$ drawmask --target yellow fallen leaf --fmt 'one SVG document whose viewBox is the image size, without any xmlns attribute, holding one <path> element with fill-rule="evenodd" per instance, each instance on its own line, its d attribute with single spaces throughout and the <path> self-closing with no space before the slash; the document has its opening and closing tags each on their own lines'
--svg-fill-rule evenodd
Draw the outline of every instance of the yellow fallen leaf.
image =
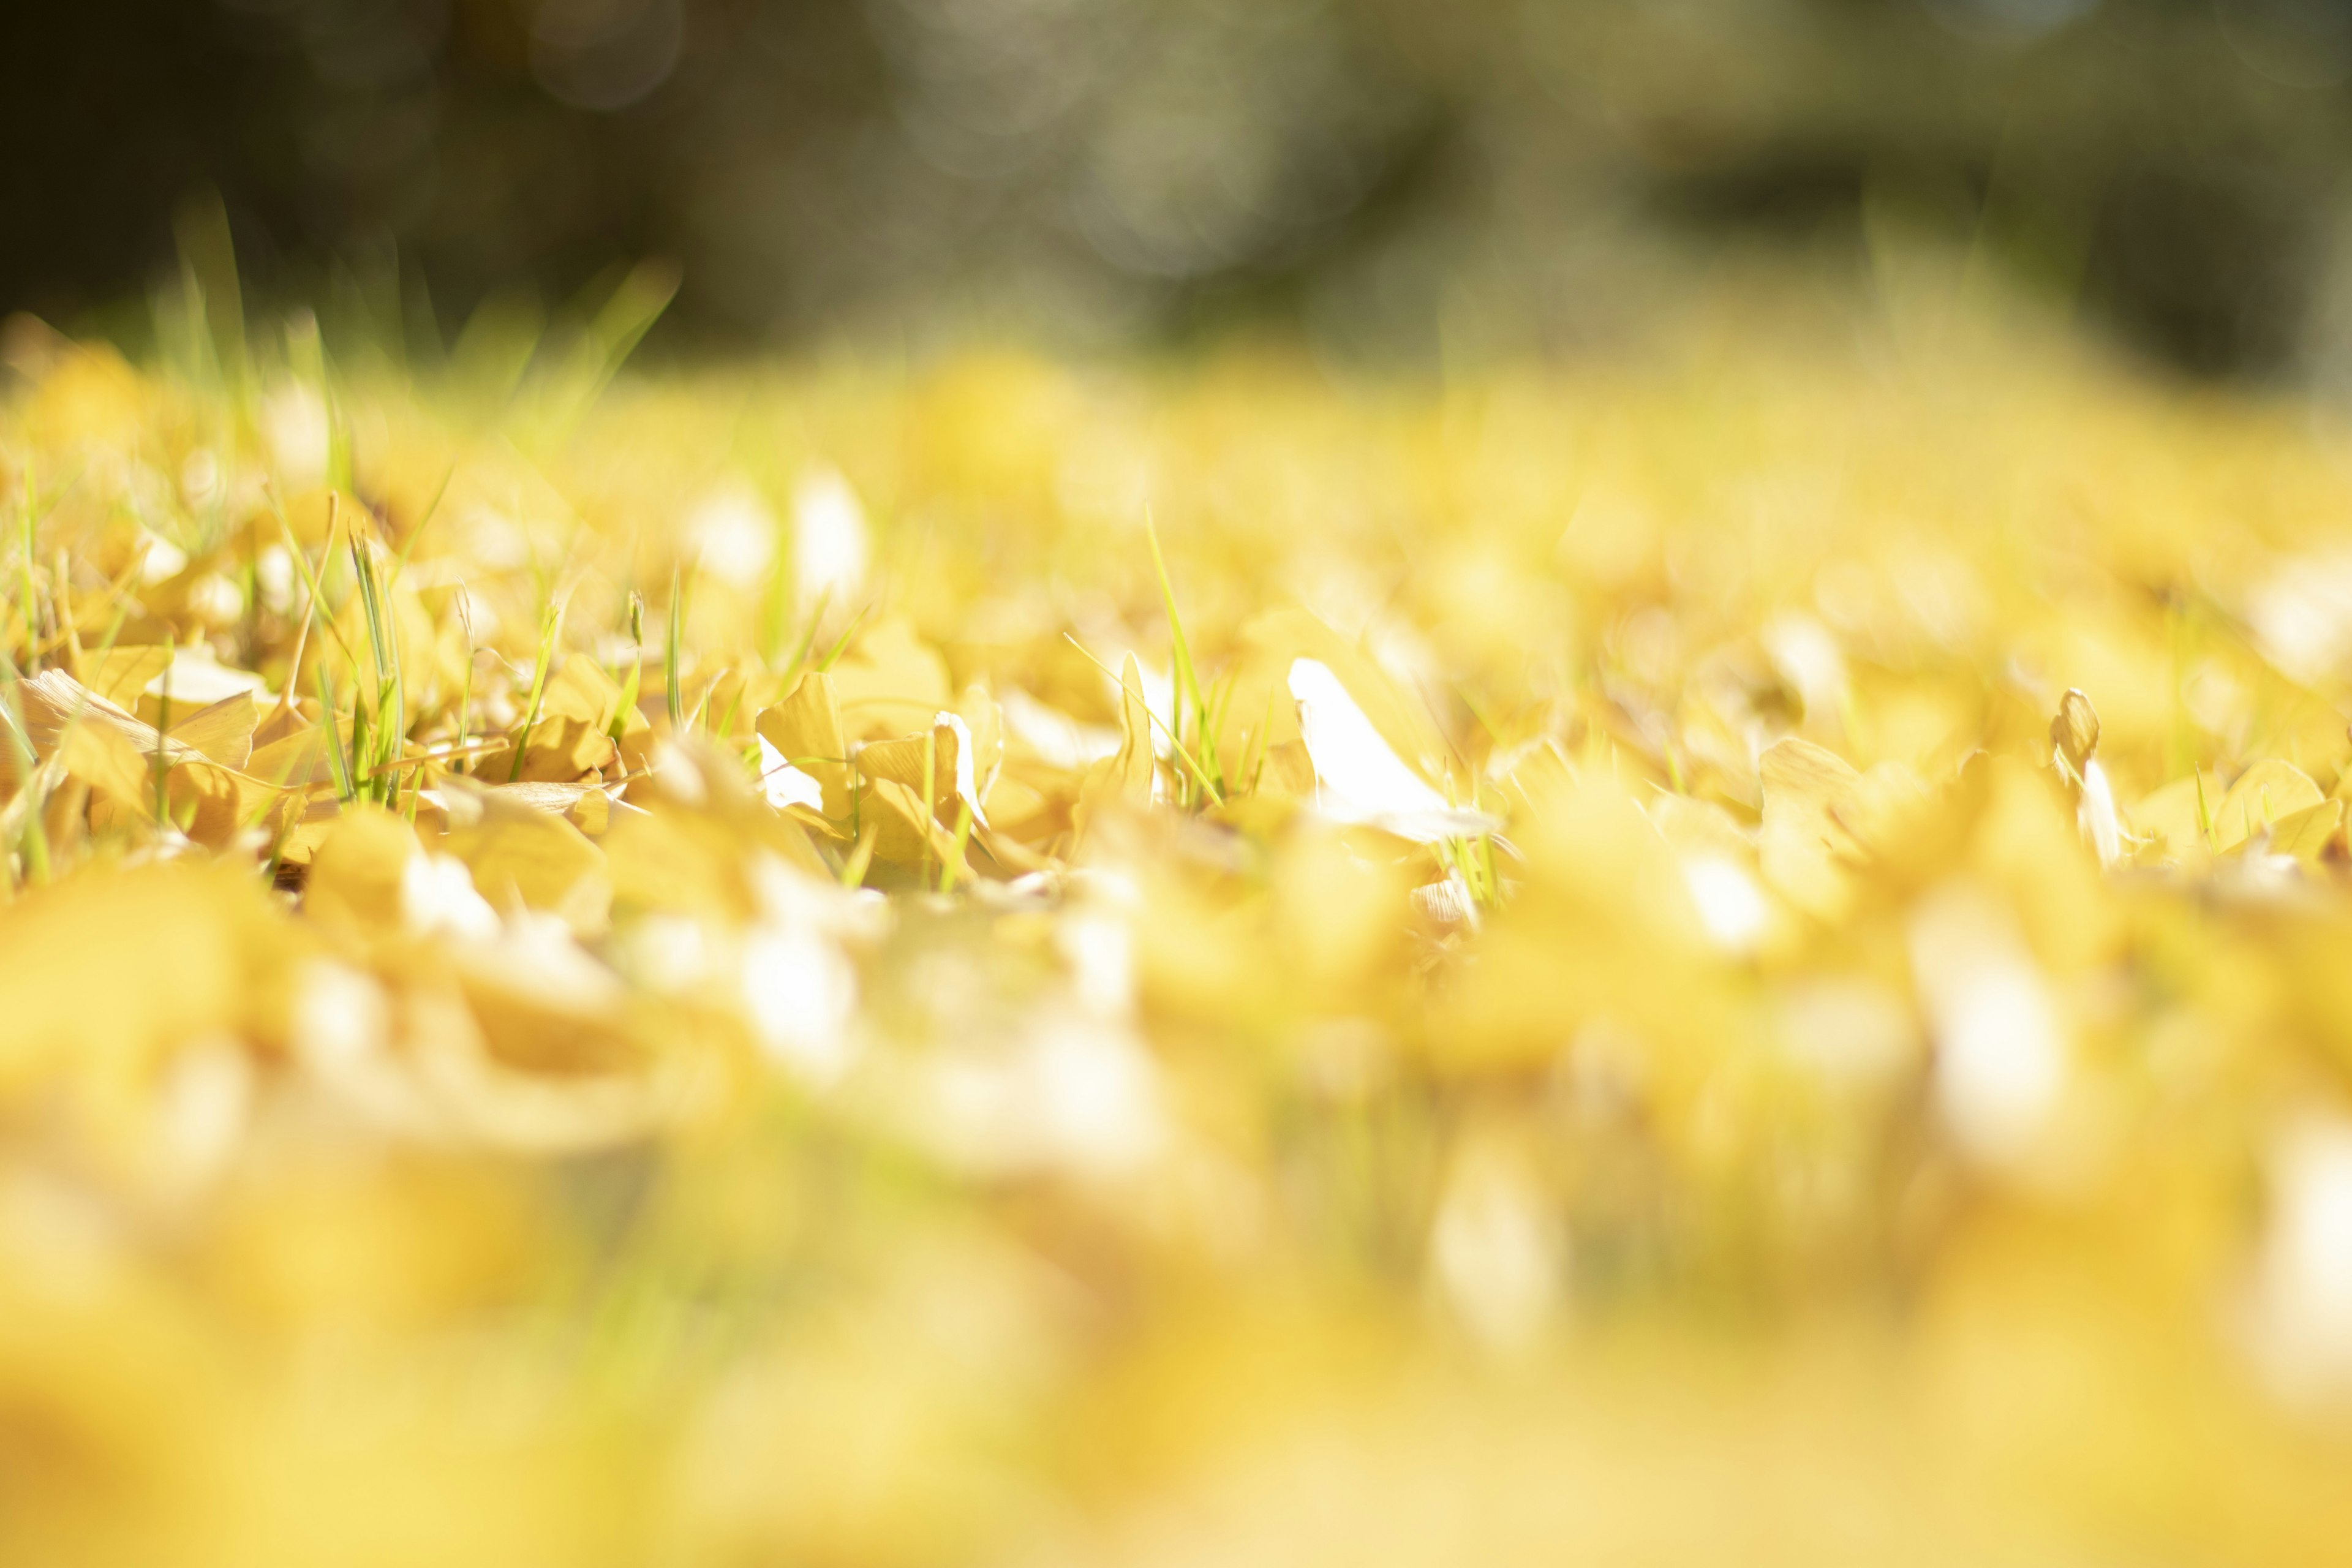
<svg viewBox="0 0 2352 1568">
<path fill-rule="evenodd" d="M 0 914 L 0 1091 L 17 1089 L 52 1068 L 100 1073 L 144 1067 L 168 1047 L 207 1033 L 243 1031 L 257 1026 L 253 1009 L 265 999 L 261 972 L 291 950 L 286 930 L 254 879 L 241 868 L 168 862 L 77 877 L 60 885 L 31 892 Z"/>
<path fill-rule="evenodd" d="M 869 743 L 856 750 L 855 770 L 868 781 L 890 781 L 905 786 L 920 801 L 928 784 L 934 817 L 952 823 L 961 803 L 971 809 L 975 821 L 985 826 L 985 815 L 979 810 L 972 777 L 972 759 L 964 741 L 960 721 L 935 724 L 928 732 Z"/>
<path fill-rule="evenodd" d="M 2242 774 L 2212 811 L 2212 841 L 2216 852 L 2227 852 L 2285 818 L 2319 805 L 2325 796 L 2314 781 L 2291 764 L 2275 757 L 2257 761 Z"/>
<path fill-rule="evenodd" d="M 167 646 L 117 647 L 101 653 L 86 654 L 76 672 L 82 683 L 101 697 L 127 710 L 134 705 L 148 684 L 170 664 L 173 649 Z"/>
<path fill-rule="evenodd" d="M 1765 750 L 1757 763 L 1763 794 L 1762 823 L 1757 844 L 1760 867 L 1768 881 L 1793 904 L 1828 919 L 1841 912 L 1852 894 L 1848 868 L 1862 859 L 1862 849 L 1848 824 L 1860 813 L 1864 797 L 1863 775 L 1845 761 L 1811 742 L 1789 736 Z"/>
<path fill-rule="evenodd" d="M 875 829 L 874 857 L 882 862 L 905 867 L 922 865 L 950 868 L 959 879 L 970 878 L 970 868 L 953 833 L 927 810 L 919 791 L 890 779 L 872 779 L 861 785 L 856 810 L 861 833 L 869 826 Z"/>
<path fill-rule="evenodd" d="M 520 805 L 487 813 L 479 824 L 453 830 L 445 842 L 445 849 L 468 866 L 479 894 L 497 910 L 516 904 L 557 915 L 574 930 L 585 933 L 602 931 L 609 918 L 613 889 L 603 853 L 567 820 Z"/>
<path fill-rule="evenodd" d="M 330 731 L 321 725 L 299 728 L 250 751 L 243 770 L 268 785 L 296 789 L 331 784 L 334 777 L 329 753 Z"/>
<path fill-rule="evenodd" d="M 520 781 L 569 784 L 615 761 L 616 746 L 601 724 L 575 717 L 544 718 L 532 728 L 520 773 Z M 488 753 L 479 765 L 487 777 L 504 778 L 511 750 L 499 753 Z"/>
<path fill-rule="evenodd" d="M 1149 807 L 1157 794 L 1156 759 L 1151 738 L 1151 721 L 1138 661 L 1130 653 L 1122 663 L 1120 710 L 1120 746 L 1115 754 L 1094 764 L 1082 780 L 1073 817 L 1074 827 L 1082 839 L 1089 833 L 1093 822 L 1106 810 L 1140 811 Z"/>
<path fill-rule="evenodd" d="M 950 704 L 951 694 L 946 663 L 936 651 L 920 641 L 908 620 L 891 615 L 870 623 L 830 671 L 845 733 L 854 740 L 901 734 L 921 728 L 934 713 Z"/>
<path fill-rule="evenodd" d="M 172 740 L 193 748 L 223 765 L 235 769 L 247 769 L 253 749 L 253 737 L 259 713 L 251 693 L 235 692 L 174 721 L 167 733 Z"/>
<path fill-rule="evenodd" d="M 206 647 L 180 647 L 172 648 L 167 665 L 152 675 L 142 688 L 136 712 L 152 722 L 163 718 L 163 701 L 169 700 L 173 724 L 180 713 L 192 711 L 241 693 L 259 702 L 272 700 L 266 681 L 257 675 L 220 664 Z"/>
<path fill-rule="evenodd" d="M 1308 658 L 1326 668 L 1397 756 L 1425 776 L 1443 776 L 1450 760 L 1445 741 L 1422 701 L 1374 658 L 1306 610 L 1293 608 L 1271 612 L 1252 622 L 1243 633 L 1244 645 L 1267 662 L 1259 681 L 1242 680 L 1226 707 L 1226 732 L 1219 735 L 1220 754 L 1244 755 L 1240 728 L 1265 725 L 1269 709 L 1273 718 L 1267 746 L 1297 737 L 1297 726 L 1291 719 L 1289 680 L 1299 658 Z"/>
<path fill-rule="evenodd" d="M 356 804 L 344 807 L 326 830 L 310 859 L 304 894 L 304 907 L 312 919 L 353 934 L 378 938 L 399 933 L 403 921 L 403 889 L 409 861 L 422 851 L 416 833 L 406 822 L 374 805 Z"/>
<path fill-rule="evenodd" d="M 2209 770 L 2169 782 L 2137 800 L 2124 814 L 2134 835 L 2150 841 L 2154 853 L 2175 859 L 2192 858 L 2209 854 L 2208 826 L 2225 793 L 2217 775 Z"/>
<path fill-rule="evenodd" d="M 2292 856 L 2308 862 L 2322 858 L 2338 836 L 2344 821 L 2344 802 L 2331 799 L 2280 818 L 2272 825 L 2269 845 L 2271 853 Z"/>
<path fill-rule="evenodd" d="M 618 708 L 622 690 L 593 659 L 577 652 L 567 658 L 550 679 L 542 700 L 542 718 L 575 719 L 600 732 L 607 730 Z"/>
<path fill-rule="evenodd" d="M 785 762 L 816 780 L 823 791 L 823 815 L 838 822 L 850 812 L 848 751 L 837 693 L 832 676 L 822 672 L 804 673 L 782 701 L 761 712 L 755 723 L 756 733 L 770 743 Z"/>
<path fill-rule="evenodd" d="M 1314 775 L 1316 810 L 1339 822 L 1371 826 L 1414 842 L 1433 843 L 1450 838 L 1470 838 L 1498 830 L 1502 823 L 1482 813 L 1456 808 L 1399 757 L 1332 670 L 1313 658 L 1296 659 L 1287 680 Z"/>
</svg>

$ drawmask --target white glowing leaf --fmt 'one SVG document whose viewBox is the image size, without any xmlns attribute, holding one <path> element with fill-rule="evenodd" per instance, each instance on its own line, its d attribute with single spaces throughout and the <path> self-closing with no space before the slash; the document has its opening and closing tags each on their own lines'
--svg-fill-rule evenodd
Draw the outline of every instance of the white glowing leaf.
<svg viewBox="0 0 2352 1568">
<path fill-rule="evenodd" d="M 797 591 L 803 605 L 827 595 L 836 605 L 855 597 L 863 586 L 869 559 L 866 515 L 856 493 L 839 472 L 822 464 L 805 471 L 794 489 L 793 507 L 794 529 L 793 557 Z"/>
<path fill-rule="evenodd" d="M 2279 1136 L 2271 1151 L 2272 1211 L 2253 1279 L 2256 1348 L 2283 1392 L 2303 1399 L 2340 1391 L 2352 1380 L 2352 1125 L 2336 1114 L 2315 1115 Z"/>
<path fill-rule="evenodd" d="M 256 577 L 262 604 L 274 613 L 285 614 L 292 607 L 296 572 L 291 553 L 282 545 L 273 543 L 264 548 L 256 559 Z"/>
<path fill-rule="evenodd" d="M 755 489 L 740 480 L 707 494 L 695 507 L 686 521 L 686 537 L 705 569 L 740 588 L 759 584 L 773 559 L 777 522 Z"/>
<path fill-rule="evenodd" d="M 1292 663 L 1288 687 L 1298 705 L 1300 731 L 1318 781 L 1318 809 L 1337 821 L 1369 825 L 1420 843 L 1494 833 L 1501 824 L 1484 813 L 1455 808 L 1401 760 L 1330 669 L 1318 661 L 1302 657 Z"/>
<path fill-rule="evenodd" d="M 189 711 L 241 693 L 251 695 L 257 703 L 266 704 L 274 699 L 265 679 L 257 674 L 220 665 L 207 646 L 173 648 L 170 664 L 144 685 L 144 694 L 160 698 L 168 695 L 177 711 Z"/>
<path fill-rule="evenodd" d="M 159 535 L 143 531 L 142 536 L 146 547 L 139 570 L 141 580 L 150 585 L 161 584 L 175 576 L 187 567 L 189 558 L 184 551 Z"/>
<path fill-rule="evenodd" d="M 856 1040 L 849 1027 L 856 1002 L 856 973 L 840 948 L 815 929 L 770 921 L 753 928 L 744 939 L 740 974 L 746 1012 L 762 1048 L 803 1081 L 820 1087 L 839 1078 L 851 1062 Z"/>
<path fill-rule="evenodd" d="M 1085 725 L 1015 688 L 1005 692 L 1001 705 L 1006 726 L 1013 737 L 1049 765 L 1075 772 L 1082 770 L 1093 763 L 1116 754 L 1120 747 L 1119 731 L 1109 727 Z"/>
<path fill-rule="evenodd" d="M 985 829 L 989 825 L 976 787 L 973 759 L 974 742 L 965 721 L 954 712 L 940 710 L 934 714 L 933 726 L 949 728 L 957 737 L 955 769 L 955 790 L 957 797 L 969 808 L 974 824 Z"/>
<path fill-rule="evenodd" d="M 444 933 L 479 941 L 498 936 L 501 926 L 496 912 L 477 890 L 466 863 L 452 857 L 428 853 L 412 854 L 402 869 L 401 903 L 404 924 L 418 934 Z"/>
<path fill-rule="evenodd" d="M 1490 1152 L 1467 1159 L 1449 1182 L 1432 1231 L 1430 1255 L 1440 1289 L 1465 1325 L 1491 1348 L 1503 1352 L 1523 1349 L 1537 1338 L 1556 1305 L 1564 1268 L 1557 1229 L 1518 1163 Z"/>
<path fill-rule="evenodd" d="M 1119 680 L 1109 674 L 1109 668 L 1123 667 L 1125 658 L 1134 658 L 1146 709 L 1152 721 L 1146 723 L 1155 755 L 1164 759 L 1171 756 L 1170 738 L 1176 725 L 1173 669 L 1155 666 L 1140 653 L 1130 650 L 1104 670 L 1106 689 L 1114 706 L 1123 700 L 1124 691 Z"/>
<path fill-rule="evenodd" d="M 1682 866 L 1685 880 L 1707 934 L 1727 952 L 1752 953 L 1760 940 L 1769 919 L 1769 907 L 1757 880 L 1737 863 L 1724 856 L 1699 854 L 1685 858 Z"/>
<path fill-rule="evenodd" d="M 2292 679 L 2312 685 L 2339 673 L 2352 658 L 2352 552 L 2339 551 L 2286 560 L 2250 595 L 2245 610 L 2258 647 L 2271 663 Z"/>
<path fill-rule="evenodd" d="M 941 1155 L 968 1171 L 998 1175 L 1048 1170 L 1097 1179 L 1118 1177 L 1150 1164 L 1167 1145 L 1168 1126 L 1156 1063 L 1125 1025 L 1072 1009 L 1045 1008 L 1029 1019 L 1018 1040 L 986 1045 L 977 1041 L 940 1052 L 927 1066 L 915 1101 L 924 1131 Z"/>
<path fill-rule="evenodd" d="M 1830 631 L 1807 616 L 1790 615 L 1780 616 L 1763 630 L 1761 641 L 1777 671 L 1800 695 L 1808 715 L 1837 713 L 1846 696 L 1849 684 L 1843 652 Z"/>
<path fill-rule="evenodd" d="M 2030 1154 L 2056 1110 L 2070 1073 L 2066 1042 L 2055 1003 L 2006 909 L 1980 889 L 1955 885 L 1931 895 L 1913 916 L 1909 934 L 1913 969 L 1937 1045 L 1935 1074 L 1939 1110 L 1966 1152 L 1991 1164 L 2014 1164 Z"/>
<path fill-rule="evenodd" d="M 823 793 L 819 782 L 795 766 L 762 735 L 757 741 L 761 760 L 760 787 L 769 805 L 779 810 L 795 804 L 822 812 Z"/>
<path fill-rule="evenodd" d="M 329 408 L 321 395 L 309 385 L 289 379 L 281 382 L 262 398 L 257 416 L 263 439 L 280 479 L 290 492 L 318 485 L 326 478 L 331 456 L 332 435 Z"/>
<path fill-rule="evenodd" d="M 2101 763 L 2093 758 L 2083 767 L 2081 797 L 2078 805 L 2078 825 L 2093 845 L 2103 868 L 2113 868 L 2122 856 L 2121 831 L 2111 785 Z"/>
</svg>

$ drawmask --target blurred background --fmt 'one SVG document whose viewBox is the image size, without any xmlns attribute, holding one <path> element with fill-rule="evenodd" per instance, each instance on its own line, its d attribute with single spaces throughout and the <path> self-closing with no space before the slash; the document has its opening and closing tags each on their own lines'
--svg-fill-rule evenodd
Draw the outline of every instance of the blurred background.
<svg viewBox="0 0 2352 1568">
<path fill-rule="evenodd" d="M 2095 321 L 2151 358 L 2201 374 L 2325 379 L 2345 333 L 2343 153 L 2352 142 L 2352 0 L 120 0 L 105 6 L 26 1 L 0 9 L 0 55 L 26 68 L 0 101 L 0 307 L 135 336 L 144 291 L 170 268 L 190 197 L 217 192 L 248 285 L 435 353 L 485 301 L 563 300 L 636 258 L 676 261 L 684 286 L 653 347 L 678 353 L 1003 331 L 1064 348 L 1177 343 L 1238 325 L 1303 330 L 1327 349 L 1412 363 L 1442 353 L 1583 348 L 1627 332 L 1712 268 L 1792 263 L 1815 277 L 1862 265 L 1890 226 L 1941 234 L 1989 268 Z"/>
</svg>

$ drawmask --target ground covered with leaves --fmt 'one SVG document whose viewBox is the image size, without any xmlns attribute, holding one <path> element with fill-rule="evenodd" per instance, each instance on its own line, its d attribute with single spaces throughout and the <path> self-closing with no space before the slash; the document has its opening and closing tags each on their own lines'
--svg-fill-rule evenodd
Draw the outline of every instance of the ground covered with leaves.
<svg viewBox="0 0 2352 1568">
<path fill-rule="evenodd" d="M 19 1563 L 1004 1564 L 1354 1562 L 2317 1563 L 2352 1555 L 2352 964 L 2344 812 L 2352 652 L 2352 434 L 2306 407 L 2167 388 L 2031 333 L 1780 348 L 1736 333 L 1589 367 L 1392 386 L 1273 354 L 1108 372 L 1008 356 L 616 378 L 627 291 L 567 347 L 478 333 L 431 372 L 326 351 L 304 320 L 253 346 L 187 331 L 148 365 L 15 322 L 1 413 L 0 1556 Z"/>
</svg>

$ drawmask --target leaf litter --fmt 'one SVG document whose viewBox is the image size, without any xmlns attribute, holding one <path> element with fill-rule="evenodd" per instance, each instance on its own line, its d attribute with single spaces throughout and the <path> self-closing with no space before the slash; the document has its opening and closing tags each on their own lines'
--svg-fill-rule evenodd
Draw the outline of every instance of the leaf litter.
<svg viewBox="0 0 2352 1568">
<path fill-rule="evenodd" d="M 1902 377 L 1748 349 L 1707 384 L 1620 365 L 1355 401 L 1308 370 L 1258 357 L 1120 385 L 1018 356 L 953 356 L 887 385 L 847 370 L 616 376 L 659 278 L 502 394 L 325 354 L 298 322 L 257 397 L 191 366 L 52 340 L 0 406 L 7 667 L 0 695 L 0 1556 L 61 1563 L 1554 1561 L 1580 1550 L 1679 1562 L 2104 1562 L 2153 1542 L 2199 1563 L 2328 1561 L 2344 1538 L 2352 1299 L 2338 1257 L 2352 1201 L 2352 887 L 2342 430 L 2176 395 L 2042 339 Z M 1435 1556 L 1409 1521 L 1480 1496 Z"/>
</svg>

